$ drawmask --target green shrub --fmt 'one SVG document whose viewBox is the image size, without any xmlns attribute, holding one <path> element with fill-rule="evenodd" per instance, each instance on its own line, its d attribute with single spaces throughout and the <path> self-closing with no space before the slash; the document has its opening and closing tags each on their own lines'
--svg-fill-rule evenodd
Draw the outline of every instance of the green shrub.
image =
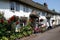
<svg viewBox="0 0 60 40">
<path fill-rule="evenodd" d="M 16 36 L 16 38 L 22 38 L 24 35 L 20 33 L 18 33 L 14 36 Z"/>
<path fill-rule="evenodd" d="M 11 40 L 15 40 L 17 38 L 21 38 L 25 36 L 31 35 L 33 32 L 31 31 L 33 31 L 31 26 L 30 25 L 29 23 L 27 26 L 21 28 L 19 33 L 16 33 L 15 31 L 16 23 L 15 25 L 16 21 L 15 17 L 17 16 L 14 16 L 8 20 L 6 20 L 4 16 L 2 15 L 4 14 L 0 14 L 0 18 L 1 20 L 2 18 L 2 23 L 0 19 L 0 39 L 1 40 L 9 40 L 7 39 Z M 11 22 L 11 20 L 12 20 L 12 21 Z"/>
<path fill-rule="evenodd" d="M 10 35 L 10 40 L 13 40 L 17 38 L 13 35 Z"/>
<path fill-rule="evenodd" d="M 1 40 L 8 40 L 8 38 L 4 36 L 3 35 L 2 39 L 0 39 Z"/>
<path fill-rule="evenodd" d="M 23 35 L 25 36 L 29 36 L 28 35 L 26 31 L 23 31 Z"/>
<path fill-rule="evenodd" d="M 30 35 L 34 32 L 31 31 L 27 31 L 28 35 Z"/>
</svg>

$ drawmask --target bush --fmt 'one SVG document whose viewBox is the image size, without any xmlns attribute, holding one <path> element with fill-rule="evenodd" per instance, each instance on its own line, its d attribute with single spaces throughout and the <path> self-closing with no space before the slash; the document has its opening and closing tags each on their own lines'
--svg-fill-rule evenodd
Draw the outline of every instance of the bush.
<svg viewBox="0 0 60 40">
<path fill-rule="evenodd" d="M 8 40 L 8 38 L 4 36 L 3 35 L 2 39 L 0 39 L 1 40 Z"/>
<path fill-rule="evenodd" d="M 16 24 L 18 24 L 17 20 L 18 20 L 18 17 L 17 16 L 12 16 L 11 18 L 9 18 L 9 20 L 6 20 L 5 17 L 2 14 L 0 14 L 0 40 L 8 40 L 9 39 L 9 40 L 15 40 L 16 38 L 21 38 L 25 36 L 28 36 L 31 35 L 33 32 L 32 32 L 33 30 L 32 30 L 32 27 L 28 24 L 27 26 L 23 27 L 20 29 L 20 32 L 17 33 L 17 32 L 15 32 L 15 26 L 16 26 Z M 16 22 L 17 22 L 17 23 Z M 16 23 L 16 24 L 15 24 Z"/>
</svg>

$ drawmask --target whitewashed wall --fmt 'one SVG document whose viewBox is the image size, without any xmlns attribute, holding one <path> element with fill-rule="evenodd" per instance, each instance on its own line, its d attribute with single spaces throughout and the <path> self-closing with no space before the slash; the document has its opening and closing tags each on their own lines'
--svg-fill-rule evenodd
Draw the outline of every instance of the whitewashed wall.
<svg viewBox="0 0 60 40">
<path fill-rule="evenodd" d="M 24 16 L 29 17 L 30 14 L 32 10 L 31 8 L 27 8 L 29 9 L 29 12 L 24 12 L 23 9 L 24 6 L 22 5 L 20 5 L 20 16 Z"/>
<path fill-rule="evenodd" d="M 23 9 L 24 6 L 22 5 L 20 5 L 20 11 L 16 11 L 12 12 L 10 9 L 10 2 L 6 1 L 8 2 L 4 1 L 0 1 L 0 11 L 3 11 L 4 13 L 4 17 L 5 15 L 6 19 L 8 19 L 12 16 L 15 15 L 21 17 L 22 16 L 29 17 L 30 13 L 31 13 L 32 9 L 29 8 L 29 12 L 24 12 Z"/>
<path fill-rule="evenodd" d="M 57 21 L 57 25 L 60 24 L 60 16 L 58 15 L 55 16 L 55 17 Z"/>
<path fill-rule="evenodd" d="M 6 18 L 7 19 L 13 15 L 12 11 L 11 13 L 10 10 L 10 3 L 7 1 L 8 2 L 4 1 L 0 1 L 0 11 L 4 12 L 4 15 Z"/>
<path fill-rule="evenodd" d="M 0 1 L 0 6 L 1 4 L 0 9 L 0 11 L 3 11 L 4 13 L 4 17 L 5 15 L 6 19 L 8 19 L 12 16 L 14 15 L 19 16 L 19 17 L 24 16 L 29 18 L 29 16 L 33 8 L 29 8 L 29 12 L 24 12 L 23 10 L 25 6 L 21 4 L 20 5 L 20 11 L 15 11 L 15 9 L 13 13 L 11 9 L 10 11 L 10 2 L 8 1 Z M 46 17 L 42 15 L 42 11 L 40 15 L 40 16 L 44 17 Z M 40 10 L 39 9 L 39 11 L 40 11 Z"/>
<path fill-rule="evenodd" d="M 60 16 L 58 15 L 52 15 L 54 16 L 50 19 L 52 20 L 50 21 L 55 20 L 55 25 L 59 25 L 60 23 Z"/>
</svg>

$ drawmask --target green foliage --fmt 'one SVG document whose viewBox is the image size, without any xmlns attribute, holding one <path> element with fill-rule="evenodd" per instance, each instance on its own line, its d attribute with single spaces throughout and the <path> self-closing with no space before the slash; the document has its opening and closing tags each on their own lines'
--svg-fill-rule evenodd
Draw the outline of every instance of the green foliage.
<svg viewBox="0 0 60 40">
<path fill-rule="evenodd" d="M 0 39 L 1 40 L 8 40 L 8 38 L 4 36 Z"/>
<path fill-rule="evenodd" d="M 20 33 L 17 33 L 15 36 L 18 38 L 22 38 L 24 35 Z"/>
<path fill-rule="evenodd" d="M 31 35 L 33 32 L 34 31 L 27 31 L 28 35 Z"/>
<path fill-rule="evenodd" d="M 7 25 L 8 23 L 7 19 L 6 21 L 5 19 L 3 25 Z"/>
<path fill-rule="evenodd" d="M 24 36 L 28 36 L 32 34 L 33 32 L 32 27 L 29 25 L 26 26 L 20 29 L 22 30 L 20 31 Z"/>
<path fill-rule="evenodd" d="M 10 40 L 12 40 L 16 39 L 15 35 L 11 35 L 10 38 Z"/>
<path fill-rule="evenodd" d="M 23 31 L 23 35 L 26 36 L 28 35 L 26 31 Z"/>
<path fill-rule="evenodd" d="M 20 33 L 12 33 L 14 34 L 10 35 L 10 40 L 14 40 L 20 38 L 22 38 L 24 35 Z"/>
</svg>

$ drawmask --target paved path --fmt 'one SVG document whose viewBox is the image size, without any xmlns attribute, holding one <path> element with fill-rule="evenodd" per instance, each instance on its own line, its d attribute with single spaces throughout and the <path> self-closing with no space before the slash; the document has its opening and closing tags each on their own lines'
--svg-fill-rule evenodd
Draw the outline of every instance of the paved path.
<svg viewBox="0 0 60 40">
<path fill-rule="evenodd" d="M 60 27 L 56 27 L 58 28 L 55 28 L 51 30 L 44 32 L 46 33 L 41 33 L 37 34 L 33 37 L 29 37 L 26 39 L 23 40 L 60 40 Z"/>
</svg>

